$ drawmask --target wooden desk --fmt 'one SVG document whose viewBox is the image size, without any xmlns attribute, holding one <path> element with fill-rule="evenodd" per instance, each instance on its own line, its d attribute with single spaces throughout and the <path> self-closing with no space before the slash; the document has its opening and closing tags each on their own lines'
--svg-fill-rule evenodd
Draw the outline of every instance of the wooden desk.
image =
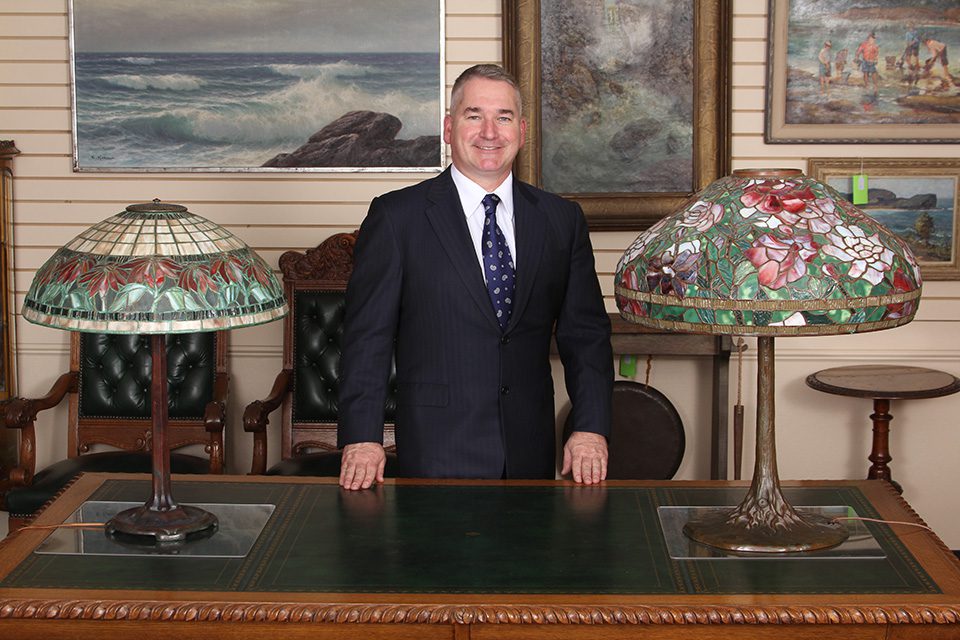
<svg viewBox="0 0 960 640">
<path fill-rule="evenodd" d="M 376 491 L 344 493 L 329 480 L 305 478 L 195 477 L 175 476 L 174 494 L 184 502 L 273 503 L 277 508 L 251 551 L 243 558 L 52 556 L 32 553 L 49 533 L 27 529 L 0 543 L 0 638 L 152 638 L 444 638 L 457 640 L 499 638 L 749 638 L 942 639 L 960 637 L 960 563 L 933 533 L 914 527 L 866 524 L 884 552 L 880 558 L 672 559 L 666 549 L 656 513 L 661 506 L 732 504 L 744 494 L 744 482 L 611 482 L 601 487 L 583 487 L 560 481 L 390 482 Z M 793 505 L 849 504 L 862 515 L 918 523 L 918 517 L 888 484 L 865 481 L 784 483 Z M 127 500 L 150 492 L 145 477 L 90 474 L 82 477 L 38 518 L 38 524 L 60 523 L 86 499 Z"/>
</svg>

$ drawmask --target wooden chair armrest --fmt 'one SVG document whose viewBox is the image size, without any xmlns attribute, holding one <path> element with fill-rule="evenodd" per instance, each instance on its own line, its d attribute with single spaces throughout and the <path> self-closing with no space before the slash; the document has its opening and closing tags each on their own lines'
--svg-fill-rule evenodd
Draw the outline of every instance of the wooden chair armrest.
<svg viewBox="0 0 960 640">
<path fill-rule="evenodd" d="M 284 396 L 292 391 L 293 371 L 289 369 L 284 369 L 277 375 L 272 388 L 267 398 L 253 401 L 245 409 L 243 417 L 243 426 L 245 431 L 253 434 L 254 440 L 253 457 L 250 474 L 263 474 L 266 470 L 267 445 L 266 436 L 266 430 L 269 414 L 281 406 Z"/>
<path fill-rule="evenodd" d="M 210 434 L 210 441 L 208 445 L 208 451 L 210 458 L 210 473 L 224 473 L 224 433 L 226 421 L 226 409 L 229 392 L 229 374 L 219 373 L 215 376 L 213 388 L 213 399 L 205 406 L 204 417 L 205 430 Z"/>
<path fill-rule="evenodd" d="M 229 391 L 229 375 L 220 373 L 215 376 L 213 388 L 213 399 L 205 406 L 204 417 L 206 431 L 213 433 L 218 432 L 222 434 L 224 429 L 226 408 Z"/>
<path fill-rule="evenodd" d="M 35 399 L 14 397 L 3 405 L 3 415 L 4 425 L 8 428 L 20 429 L 19 465 L 10 470 L 8 477 L 13 486 L 27 486 L 32 482 L 36 464 L 36 449 L 35 420 L 39 412 L 57 406 L 69 392 L 76 391 L 79 378 L 78 372 L 70 371 L 60 376 L 45 396 Z"/>
<path fill-rule="evenodd" d="M 70 371 L 60 376 L 53 385 L 47 395 L 36 399 L 17 397 L 10 399 L 5 405 L 3 415 L 4 423 L 7 428 L 23 428 L 33 423 L 36 419 L 37 414 L 41 411 L 56 407 L 70 391 L 76 391 L 79 378 L 78 372 Z"/>
</svg>

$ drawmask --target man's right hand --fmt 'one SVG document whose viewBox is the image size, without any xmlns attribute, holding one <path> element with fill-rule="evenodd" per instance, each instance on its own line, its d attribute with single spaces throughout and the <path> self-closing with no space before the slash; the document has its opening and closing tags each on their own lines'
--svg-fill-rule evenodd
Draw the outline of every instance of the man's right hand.
<svg viewBox="0 0 960 640">
<path fill-rule="evenodd" d="M 351 490 L 367 489 L 375 482 L 383 482 L 386 457 L 382 444 L 374 442 L 361 442 L 347 445 L 343 449 L 339 482 L 341 487 Z"/>
</svg>

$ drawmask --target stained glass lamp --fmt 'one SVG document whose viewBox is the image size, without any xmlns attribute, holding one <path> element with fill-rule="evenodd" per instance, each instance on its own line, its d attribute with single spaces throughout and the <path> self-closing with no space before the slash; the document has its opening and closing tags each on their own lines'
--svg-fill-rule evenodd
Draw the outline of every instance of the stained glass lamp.
<svg viewBox="0 0 960 640">
<path fill-rule="evenodd" d="M 268 265 L 242 241 L 221 226 L 188 211 L 184 206 L 157 201 L 134 205 L 84 231 L 54 254 L 37 272 L 24 302 L 22 317 L 36 324 L 74 331 L 123 334 L 151 334 L 152 381 L 151 385 L 152 455 L 152 497 L 142 506 L 121 512 L 108 522 L 107 532 L 143 536 L 158 542 L 180 541 L 193 534 L 216 529 L 217 519 L 213 514 L 193 506 L 177 504 L 171 495 L 170 462 L 166 433 L 168 413 L 167 368 L 165 334 L 221 330 L 270 322 L 288 313 L 282 288 Z"/>
<path fill-rule="evenodd" d="M 881 330 L 901 326 L 914 318 L 921 292 L 921 275 L 915 259 L 904 242 L 833 190 L 793 169 L 749 169 L 721 178 L 690 199 L 680 210 L 666 217 L 641 234 L 622 256 L 615 278 L 615 295 L 621 315 L 627 320 L 661 330 L 757 337 L 758 378 L 755 470 L 750 488 L 739 507 L 686 523 L 684 533 L 696 541 L 725 550 L 741 552 L 780 552 L 807 551 L 835 546 L 846 538 L 846 528 L 836 522 L 792 507 L 783 496 L 777 472 L 774 429 L 774 336 L 820 336 Z"/>
</svg>

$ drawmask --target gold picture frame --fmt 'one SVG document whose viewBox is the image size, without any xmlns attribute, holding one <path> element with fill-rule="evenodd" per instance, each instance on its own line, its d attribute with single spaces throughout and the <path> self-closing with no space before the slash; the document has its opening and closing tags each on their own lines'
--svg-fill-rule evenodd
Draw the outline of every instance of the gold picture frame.
<svg viewBox="0 0 960 640">
<path fill-rule="evenodd" d="M 592 230 L 635 230 L 647 228 L 659 219 L 677 208 L 692 195 L 729 172 L 730 156 L 730 101 L 729 88 L 732 3 L 728 0 L 695 0 L 682 25 L 692 29 L 692 55 L 689 61 L 694 86 L 681 89 L 692 89 L 692 115 L 687 125 L 693 132 L 690 151 L 691 177 L 688 188 L 664 190 L 610 192 L 598 190 L 561 194 L 580 203 Z M 544 183 L 541 142 L 542 126 L 542 101 L 545 96 L 541 80 L 542 49 L 541 44 L 542 0 L 504 0 L 502 5 L 504 66 L 518 78 L 526 117 L 529 123 L 526 143 L 518 155 L 515 170 L 521 180 L 550 189 Z M 606 11 L 602 3 L 594 3 L 595 11 Z M 678 88 L 663 86 L 664 95 Z M 667 53 L 661 46 L 660 53 L 666 59 Z M 658 10 L 651 5 L 645 11 Z"/>
<path fill-rule="evenodd" d="M 947 6 L 931 6 L 919 14 L 914 2 L 899 0 L 875 0 L 866 9 L 856 0 L 838 0 L 828 3 L 818 0 L 769 0 L 764 140 L 767 144 L 842 143 L 869 144 L 912 143 L 960 143 L 960 99 L 955 95 L 947 69 L 945 48 L 942 66 L 925 44 L 927 36 L 951 43 L 960 37 L 960 27 Z"/>
<path fill-rule="evenodd" d="M 960 208 L 957 203 L 960 192 L 960 159 L 898 158 L 808 158 L 808 176 L 834 187 L 847 197 L 851 194 L 853 176 L 866 174 L 870 203 L 858 206 L 908 243 L 916 255 L 924 280 L 960 280 Z"/>
</svg>

